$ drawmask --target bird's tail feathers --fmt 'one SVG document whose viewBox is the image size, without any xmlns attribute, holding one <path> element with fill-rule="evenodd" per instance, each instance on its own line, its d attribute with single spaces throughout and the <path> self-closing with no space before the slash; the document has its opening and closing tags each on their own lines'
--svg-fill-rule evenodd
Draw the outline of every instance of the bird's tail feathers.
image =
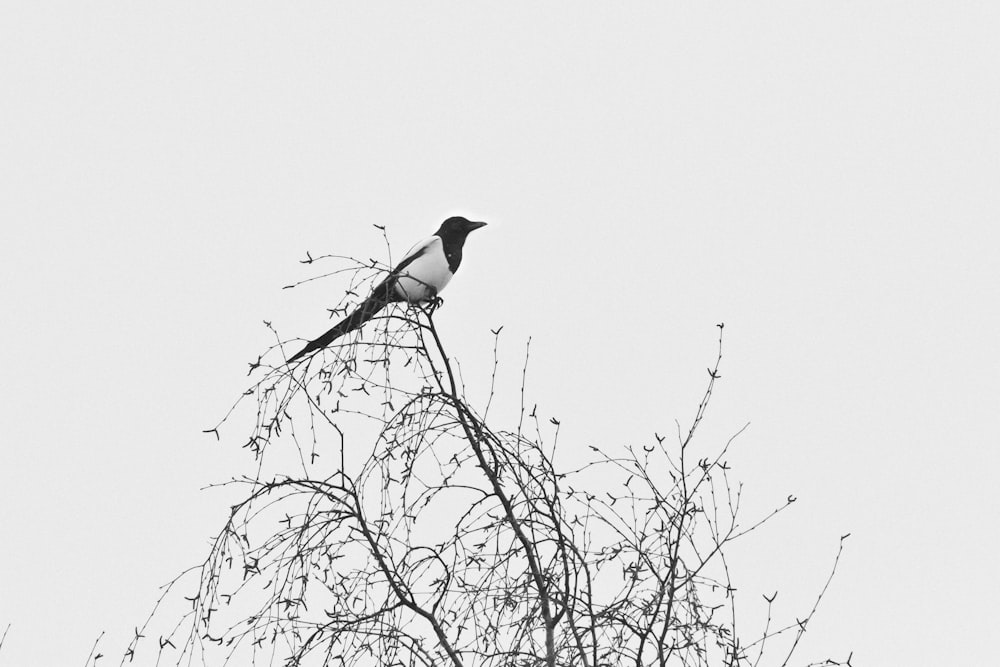
<svg viewBox="0 0 1000 667">
<path fill-rule="evenodd" d="M 349 315 L 321 336 L 311 341 L 301 350 L 289 359 L 287 363 L 292 363 L 315 351 L 325 348 L 338 338 L 357 329 L 372 318 L 387 305 L 388 299 L 377 288 L 375 292 L 370 296 Z"/>
</svg>

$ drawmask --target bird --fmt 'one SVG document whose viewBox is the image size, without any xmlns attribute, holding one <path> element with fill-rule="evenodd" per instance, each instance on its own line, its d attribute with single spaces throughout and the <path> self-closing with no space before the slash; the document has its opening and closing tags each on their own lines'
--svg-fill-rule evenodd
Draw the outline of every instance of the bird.
<svg viewBox="0 0 1000 667">
<path fill-rule="evenodd" d="M 454 216 L 445 220 L 433 235 L 413 246 L 388 276 L 377 285 L 366 299 L 350 314 L 322 335 L 308 343 L 288 360 L 289 364 L 330 345 L 336 339 L 359 328 L 391 302 L 421 303 L 435 300 L 457 271 L 462 261 L 463 247 L 469 233 L 486 226 L 486 222 L 475 222 L 460 216 Z"/>
</svg>

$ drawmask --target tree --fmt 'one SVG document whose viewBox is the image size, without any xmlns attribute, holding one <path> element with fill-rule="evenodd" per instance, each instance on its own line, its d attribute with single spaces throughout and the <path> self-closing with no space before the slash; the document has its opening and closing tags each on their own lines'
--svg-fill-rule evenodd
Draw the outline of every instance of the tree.
<svg viewBox="0 0 1000 667">
<path fill-rule="evenodd" d="M 250 403 L 255 420 L 244 446 L 255 456 L 256 473 L 227 483 L 244 489 L 202 563 L 171 582 L 124 655 L 123 663 L 154 652 L 160 662 L 307 665 L 651 665 L 728 665 L 787 664 L 817 606 L 802 619 L 775 628 L 769 623 L 754 640 L 741 639 L 735 620 L 734 593 L 725 549 L 795 502 L 793 496 L 767 516 L 743 526 L 738 518 L 741 493 L 724 458 L 738 432 L 709 457 L 693 458 L 691 446 L 720 377 L 723 325 L 718 325 L 719 348 L 693 422 L 673 441 L 655 434 L 647 445 L 610 452 L 591 446 L 588 459 L 571 468 L 556 466 L 559 421 L 542 424 L 535 409 L 527 411 L 522 380 L 520 420 L 506 429 L 496 426 L 488 415 L 496 393 L 497 345 L 488 400 L 479 411 L 471 403 L 430 307 L 391 306 L 379 319 L 302 364 L 288 368 L 281 338 L 250 369 L 261 376 L 219 424 L 231 422 L 237 407 Z M 337 312 L 379 278 L 385 266 L 352 262 L 344 270 L 352 285 Z M 163 626 L 166 605 L 193 576 L 195 589 L 177 622 Z M 781 635 L 788 638 L 773 663 L 761 662 Z M 371 449 L 361 449 L 367 423 Z"/>
</svg>

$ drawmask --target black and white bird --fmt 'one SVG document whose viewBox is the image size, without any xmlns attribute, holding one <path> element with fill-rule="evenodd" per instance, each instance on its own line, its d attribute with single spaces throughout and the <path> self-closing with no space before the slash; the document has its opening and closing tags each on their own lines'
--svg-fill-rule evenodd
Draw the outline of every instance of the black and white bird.
<svg viewBox="0 0 1000 667">
<path fill-rule="evenodd" d="M 435 234 L 412 247 L 386 278 L 375 287 L 369 297 L 349 315 L 321 336 L 311 341 L 301 350 L 289 359 L 289 364 L 313 352 L 324 348 L 340 337 L 360 327 L 391 302 L 421 303 L 436 299 L 461 265 L 463 246 L 469 233 L 486 225 L 486 222 L 474 222 L 462 217 L 451 217 L 444 221 Z"/>
</svg>

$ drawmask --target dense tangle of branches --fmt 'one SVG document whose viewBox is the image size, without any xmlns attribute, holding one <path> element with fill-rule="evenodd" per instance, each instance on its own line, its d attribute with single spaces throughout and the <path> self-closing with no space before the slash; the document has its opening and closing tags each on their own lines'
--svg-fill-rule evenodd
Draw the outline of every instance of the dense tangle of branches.
<svg viewBox="0 0 1000 667">
<path fill-rule="evenodd" d="M 469 403 L 444 333 L 435 326 L 433 307 L 390 306 L 378 319 L 302 364 L 288 368 L 283 359 L 298 344 L 277 342 L 250 370 L 260 376 L 236 405 L 251 405 L 255 421 L 244 446 L 254 455 L 256 473 L 228 483 L 246 488 L 201 563 L 170 584 L 147 623 L 137 630 L 122 663 L 156 656 L 157 664 L 406 665 L 500 666 L 517 665 L 785 665 L 816 608 L 803 618 L 773 627 L 771 621 L 752 640 L 742 639 L 735 626 L 735 598 L 725 548 L 795 501 L 793 497 L 767 517 L 744 524 L 738 519 L 741 495 L 724 459 L 732 438 L 710 456 L 692 457 L 692 444 L 719 378 L 723 328 L 719 324 L 719 348 L 693 422 L 670 440 L 655 434 L 646 445 L 609 452 L 592 447 L 560 457 L 577 461 L 571 468 L 555 466 L 559 422 L 544 423 L 522 403 L 518 421 L 503 429 L 488 419 L 495 388 L 480 410 Z M 348 303 L 363 293 L 384 268 L 374 263 L 352 265 Z M 188 609 L 164 626 L 166 603 L 185 585 Z"/>
</svg>

